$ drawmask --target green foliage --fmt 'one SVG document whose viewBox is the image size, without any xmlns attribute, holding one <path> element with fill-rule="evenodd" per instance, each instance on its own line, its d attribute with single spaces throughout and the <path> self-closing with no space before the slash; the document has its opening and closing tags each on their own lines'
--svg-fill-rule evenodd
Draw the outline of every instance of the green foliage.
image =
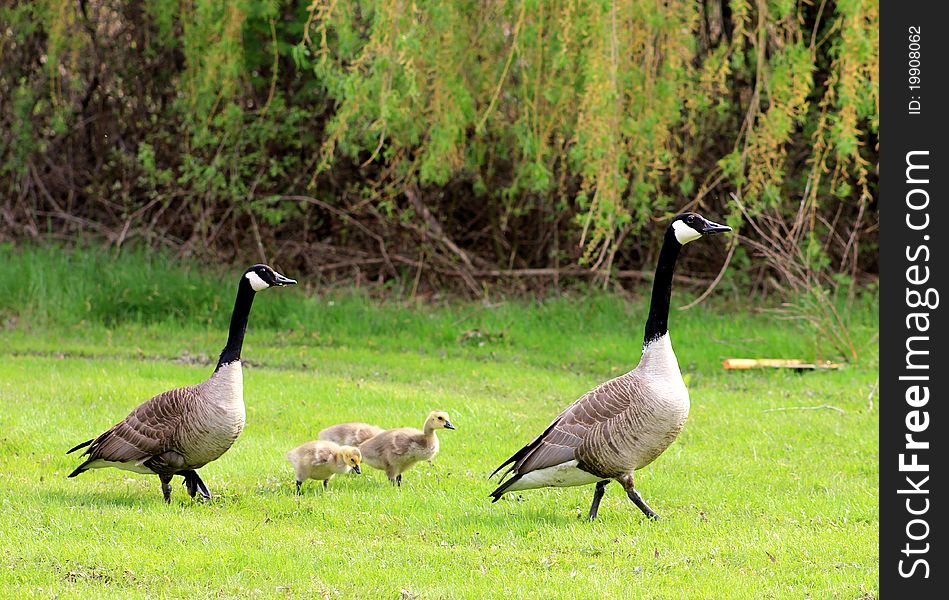
<svg viewBox="0 0 949 600">
<path fill-rule="evenodd" d="M 25 81 L 21 81 L 15 89 L 12 101 L 15 127 L 9 132 L 10 145 L 4 162 L 0 163 L 0 174 L 11 176 L 23 175 L 27 167 L 28 158 L 36 149 L 38 141 L 34 137 L 30 127 L 31 115 L 35 102 L 30 90 Z"/>
<path fill-rule="evenodd" d="M 878 1 L 850 0 L 833 3 L 732 0 L 691 1 L 521 0 L 444 2 L 437 0 L 239 0 L 235 2 L 164 0 L 148 3 L 47 1 L 2 8 L 5 68 L 0 77 L 0 93 L 15 100 L 0 106 L 0 155 L 7 195 L 26 199 L 14 210 L 13 235 L 39 236 L 39 221 L 86 234 L 88 223 L 112 245 L 134 236 L 195 252 L 203 246 L 230 255 L 235 247 L 274 247 L 292 231 L 296 263 L 311 267 L 315 240 L 348 256 L 357 248 L 363 263 L 377 265 L 374 278 L 392 278 L 400 266 L 439 263 L 425 274 L 465 272 L 471 289 L 475 267 L 555 267 L 578 262 L 607 274 L 617 267 L 641 269 L 659 235 L 650 225 L 684 208 L 697 208 L 741 225 L 765 211 L 792 221 L 806 207 L 800 241 L 817 234 L 830 260 L 825 268 L 843 272 L 873 271 L 878 121 Z"/>
<path fill-rule="evenodd" d="M 580 179 L 574 195 L 585 258 L 600 264 L 623 230 L 635 230 L 666 210 L 683 206 L 698 180 L 709 180 L 708 163 L 689 146 L 719 135 L 734 141 L 734 149 L 720 158 L 721 172 L 753 212 L 783 197 L 797 205 L 799 165 L 787 163 L 790 151 L 815 144 L 810 176 L 818 179 L 829 158 L 819 153 L 824 146 L 833 149 L 838 172 L 832 189 L 845 198 L 843 184 L 861 182 L 861 202 L 871 194 L 858 152 L 868 150 L 862 123 L 875 132 L 878 102 L 874 77 L 868 77 L 879 59 L 874 37 L 878 18 L 875 1 L 841 3 L 837 15 L 821 15 L 810 32 L 801 25 L 814 7 L 787 2 L 770 2 L 765 13 L 745 2 L 731 2 L 732 38 L 703 46 L 695 38 L 705 11 L 700 3 L 675 2 L 658 12 L 650 2 L 513 1 L 490 4 L 419 2 L 410 11 L 396 2 L 362 2 L 358 11 L 348 2 L 318 0 L 312 3 L 305 38 L 308 63 L 337 106 L 322 147 L 321 171 L 331 168 L 336 157 L 393 163 L 400 173 L 424 184 L 444 185 L 451 177 L 488 180 L 497 159 L 515 162 L 513 177 L 495 192 L 512 200 L 507 209 L 514 212 L 538 194 L 554 194 L 559 170 Z M 833 61 L 827 86 L 815 89 L 813 73 L 828 54 Z M 724 99 L 742 92 L 753 81 L 751 103 L 729 103 Z M 807 190 L 815 200 L 828 190 L 818 185 Z M 834 109 L 832 116 L 813 109 L 815 103 Z M 824 117 L 833 121 L 826 128 L 812 125 Z M 800 133 L 813 130 L 813 141 Z"/>
</svg>

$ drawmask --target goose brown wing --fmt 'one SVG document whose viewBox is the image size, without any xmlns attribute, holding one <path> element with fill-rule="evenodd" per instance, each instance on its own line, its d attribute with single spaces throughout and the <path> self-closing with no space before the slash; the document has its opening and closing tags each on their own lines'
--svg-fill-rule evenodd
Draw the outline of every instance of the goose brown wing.
<svg viewBox="0 0 949 600">
<path fill-rule="evenodd" d="M 536 470 L 558 465 L 576 458 L 575 452 L 593 429 L 599 426 L 607 433 L 610 421 L 629 407 L 629 394 L 623 393 L 626 387 L 618 377 L 599 386 L 576 401 L 557 417 L 545 431 L 509 459 L 498 470 L 509 464 L 514 465 L 508 470 L 520 475 Z"/>
<path fill-rule="evenodd" d="M 167 451 L 173 447 L 175 440 L 175 435 L 188 404 L 196 400 L 194 385 L 161 393 L 137 407 L 122 421 L 118 423 L 93 441 L 86 452 L 92 460 L 104 460 L 114 462 L 143 461 Z"/>
</svg>

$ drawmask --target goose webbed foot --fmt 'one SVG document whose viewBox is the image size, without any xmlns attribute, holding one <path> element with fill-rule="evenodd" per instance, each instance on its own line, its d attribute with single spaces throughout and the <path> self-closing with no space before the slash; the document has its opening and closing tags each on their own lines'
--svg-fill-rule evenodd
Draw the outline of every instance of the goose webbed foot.
<svg viewBox="0 0 949 600">
<path fill-rule="evenodd" d="M 166 504 L 170 504 L 171 500 L 171 483 L 172 475 L 159 475 L 164 500 Z"/>
<path fill-rule="evenodd" d="M 596 484 L 593 498 L 588 517 L 591 521 L 596 519 L 600 502 L 605 492 L 605 488 L 609 481 L 610 480 L 602 480 Z"/>
<path fill-rule="evenodd" d="M 206 485 L 195 470 L 189 470 L 178 473 L 184 477 L 184 482 L 190 498 L 194 498 L 199 491 L 205 500 L 211 500 L 211 495 Z"/>
<path fill-rule="evenodd" d="M 632 475 L 626 475 L 616 480 L 624 487 L 624 488 L 630 500 L 649 518 L 653 520 L 658 520 L 660 516 L 648 506 L 639 493 L 635 489 Z"/>
</svg>

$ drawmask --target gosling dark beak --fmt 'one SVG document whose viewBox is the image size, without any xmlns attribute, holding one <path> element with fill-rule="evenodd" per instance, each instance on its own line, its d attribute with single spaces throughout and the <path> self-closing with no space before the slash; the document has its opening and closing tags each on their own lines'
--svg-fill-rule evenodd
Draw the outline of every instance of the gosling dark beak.
<svg viewBox="0 0 949 600">
<path fill-rule="evenodd" d="M 445 424 L 445 428 L 448 429 L 455 430 L 456 428 L 450 421 L 446 421 Z"/>
<path fill-rule="evenodd" d="M 297 281 L 286 277 L 281 274 L 274 271 L 274 285 L 279 286 L 283 286 L 297 284 Z"/>
<path fill-rule="evenodd" d="M 354 467 L 353 465 L 353 472 L 354 470 L 356 474 L 361 474 L 361 469 L 359 465 L 355 465 Z"/>
<path fill-rule="evenodd" d="M 704 235 L 708 235 L 730 231 L 732 231 L 731 227 L 706 220 L 705 226 L 701 232 Z"/>
</svg>

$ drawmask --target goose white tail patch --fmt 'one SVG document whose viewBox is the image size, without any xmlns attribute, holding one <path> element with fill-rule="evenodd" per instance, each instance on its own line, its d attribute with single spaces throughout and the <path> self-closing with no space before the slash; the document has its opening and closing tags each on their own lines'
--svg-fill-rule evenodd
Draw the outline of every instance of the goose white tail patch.
<svg viewBox="0 0 949 600">
<path fill-rule="evenodd" d="M 673 226 L 675 236 L 678 242 L 683 245 L 700 238 L 702 234 L 679 219 L 673 222 L 672 226 Z"/>
<path fill-rule="evenodd" d="M 561 464 L 530 472 L 526 474 L 509 488 L 509 491 L 514 491 L 546 487 L 568 487 L 584 485 L 597 482 L 602 478 L 577 468 L 578 460 L 572 460 Z"/>
<path fill-rule="evenodd" d="M 258 274 L 252 271 L 248 271 L 245 275 L 251 286 L 255 292 L 258 292 L 269 287 L 270 287 Z"/>
<path fill-rule="evenodd" d="M 155 474 L 155 472 L 142 464 L 141 461 L 118 462 L 99 459 L 87 465 L 87 468 L 92 469 L 107 468 L 111 467 L 142 474 Z"/>
</svg>

